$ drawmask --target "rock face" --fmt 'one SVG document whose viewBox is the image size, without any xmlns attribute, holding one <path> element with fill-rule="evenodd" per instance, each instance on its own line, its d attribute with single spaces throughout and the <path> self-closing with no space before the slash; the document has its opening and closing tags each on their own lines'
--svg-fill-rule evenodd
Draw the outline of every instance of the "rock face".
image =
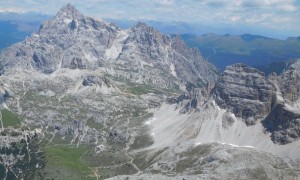
<svg viewBox="0 0 300 180">
<path fill-rule="evenodd" d="M 55 17 L 47 21 L 42 24 L 38 33 L 33 35 L 22 42 L 16 44 L 6 50 L 1 57 L 3 65 L 8 68 L 11 67 L 22 67 L 28 69 L 34 69 L 46 73 L 51 73 L 60 68 L 69 68 L 73 69 L 77 68 L 82 69 L 87 68 L 92 69 L 98 67 L 99 61 L 105 57 L 105 50 L 111 46 L 111 42 L 116 38 L 117 34 L 118 28 L 113 25 L 105 23 L 105 22 L 84 16 L 71 5 L 69 4 L 59 11 Z"/>
<path fill-rule="evenodd" d="M 275 143 L 286 144 L 294 141 L 299 139 L 300 135 L 300 105 L 299 107 L 300 88 L 299 84 L 300 80 L 300 61 L 296 61 L 296 62 L 287 67 L 285 71 L 279 75 L 274 74 L 269 77 L 270 81 L 277 87 L 276 97 L 275 99 L 273 108 L 271 112 L 266 118 L 263 123 L 267 130 L 272 133 L 271 137 Z"/>
<path fill-rule="evenodd" d="M 248 66 L 241 64 L 237 64 L 227 67 L 217 84 L 213 92 L 217 104 L 222 108 L 230 111 L 235 114 L 236 117 L 240 117 L 248 125 L 253 125 L 261 121 L 267 131 L 271 132 L 271 138 L 274 143 L 285 144 L 295 141 L 300 138 L 299 123 L 299 112 L 300 114 L 299 103 L 299 61 L 289 66 L 281 75 L 273 75 L 268 78 L 266 78 L 262 72 Z"/>
<path fill-rule="evenodd" d="M 280 75 L 277 81 L 283 97 L 285 100 L 291 103 L 295 103 L 295 102 L 299 101 L 300 95 L 300 88 L 299 84 L 300 78 L 300 60 L 297 61 L 286 68 L 284 72 Z"/>
<path fill-rule="evenodd" d="M 275 88 L 266 78 L 263 73 L 255 69 L 245 65 L 241 64 L 236 64 L 226 68 L 222 77 L 216 86 L 214 92 L 216 96 L 216 103 L 222 108 L 227 109 L 231 111 L 238 117 L 244 119 L 247 125 L 254 125 L 258 120 L 263 118 L 270 112 L 272 103 L 272 99 L 274 94 Z"/>
<path fill-rule="evenodd" d="M 218 75 L 215 67 L 204 60 L 198 50 L 188 48 L 179 36 L 172 37 L 167 35 L 163 35 L 155 29 L 143 23 L 139 23 L 129 30 L 122 30 L 116 26 L 94 18 L 86 17 L 76 10 L 72 5 L 68 4 L 59 11 L 55 17 L 47 21 L 42 24 L 38 33 L 33 35 L 25 40 L 12 46 L 2 53 L 0 57 L 4 72 L 12 68 L 18 68 L 33 69 L 46 74 L 50 74 L 57 70 L 62 68 L 79 69 L 88 69 L 93 70 L 99 68 L 103 68 L 114 69 L 110 73 L 137 83 L 152 84 L 167 87 L 174 87 L 180 85 L 184 86 L 187 81 L 201 87 L 209 82 L 214 82 Z"/>
<path fill-rule="evenodd" d="M 104 85 L 108 87 L 111 87 L 112 85 L 110 81 L 110 80 L 105 77 L 98 77 L 92 76 L 88 76 L 83 80 L 82 85 L 85 86 L 90 86 L 97 85 L 101 86 Z"/>
<path fill-rule="evenodd" d="M 235 116 L 240 118 L 245 121 L 246 125 L 254 125 L 261 121 L 267 131 L 271 132 L 271 138 L 274 143 L 283 144 L 290 143 L 300 138 L 299 123 L 300 112 L 299 105 L 299 65 L 299 61 L 290 66 L 280 75 L 273 75 L 268 78 L 266 78 L 264 74 L 258 70 L 242 64 L 237 64 L 227 67 L 213 91 L 213 98 L 215 98 L 217 105 L 224 109 L 231 111 Z"/>
<path fill-rule="evenodd" d="M 278 103 L 274 106 L 271 112 L 266 118 L 263 122 L 263 124 L 266 128 L 268 131 L 272 133 L 271 136 L 273 142 L 281 144 L 285 144 L 290 143 L 300 138 L 300 112 L 290 109 L 283 104 Z"/>
<path fill-rule="evenodd" d="M 103 21 L 84 16 L 69 4 L 61 9 L 55 17 L 45 22 L 38 32 L 25 40 L 10 47 L 0 54 L 1 69 L 0 84 L 0 104 L 5 110 L 0 112 L 0 172 L 9 179 L 84 179 L 88 177 L 99 179 L 120 175 L 141 173 L 148 177 L 165 179 L 165 176 L 189 178 L 219 179 L 234 175 L 235 179 L 272 179 L 288 173 L 287 179 L 298 176 L 299 172 L 287 164 L 279 157 L 260 152 L 256 149 L 248 147 L 248 139 L 252 146 L 275 147 L 280 145 L 272 143 L 285 144 L 298 140 L 299 136 L 299 67 L 296 63 L 290 67 L 281 76 L 274 75 L 268 79 L 259 70 L 240 64 L 229 66 L 220 78 L 215 67 L 204 60 L 199 51 L 187 47 L 179 36 L 171 36 L 162 34 L 155 29 L 143 23 L 139 23 L 130 29 L 124 30 Z M 289 149 L 290 145 L 284 145 L 291 157 L 297 156 L 297 147 Z M 257 123 L 261 121 L 271 134 L 271 138 L 264 134 L 264 129 Z M 227 145 L 218 144 L 213 141 L 229 144 Z M 76 163 L 70 163 L 70 158 Z"/>
</svg>

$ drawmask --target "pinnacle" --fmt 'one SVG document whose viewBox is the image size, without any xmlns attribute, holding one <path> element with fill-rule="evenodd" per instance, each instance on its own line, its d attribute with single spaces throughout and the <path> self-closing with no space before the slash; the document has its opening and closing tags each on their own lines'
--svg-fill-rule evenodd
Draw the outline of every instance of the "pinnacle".
<svg viewBox="0 0 300 180">
<path fill-rule="evenodd" d="M 68 4 L 62 7 L 59 11 L 56 16 L 65 16 L 68 15 L 66 16 L 78 17 L 83 15 L 70 3 L 68 3 Z"/>
<path fill-rule="evenodd" d="M 66 4 L 68 5 L 63 6 L 60 10 L 61 11 L 76 11 L 74 10 L 78 11 L 77 10 L 71 3 Z"/>
</svg>

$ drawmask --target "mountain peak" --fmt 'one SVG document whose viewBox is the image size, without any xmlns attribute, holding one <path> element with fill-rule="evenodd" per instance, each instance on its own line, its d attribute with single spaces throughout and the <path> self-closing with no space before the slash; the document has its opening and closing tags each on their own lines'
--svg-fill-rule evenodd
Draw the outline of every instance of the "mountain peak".
<svg viewBox="0 0 300 180">
<path fill-rule="evenodd" d="M 68 4 L 62 7 L 57 14 L 56 17 L 67 18 L 71 18 L 75 19 L 73 18 L 84 16 L 70 3 L 68 3 Z"/>
<path fill-rule="evenodd" d="M 39 32 L 40 33 L 56 34 L 63 33 L 67 33 L 71 30 L 72 31 L 79 28 L 80 24 L 85 18 L 85 16 L 78 11 L 71 3 L 68 4 L 62 7 L 54 17 L 44 22 L 41 26 Z"/>
<path fill-rule="evenodd" d="M 154 31 L 158 32 L 158 30 L 157 30 L 153 27 L 152 27 L 147 24 L 143 22 L 138 22 L 132 29 L 138 30 L 137 29 L 144 31 L 148 31 L 153 32 Z"/>
<path fill-rule="evenodd" d="M 146 23 L 142 22 L 138 22 L 135 26 L 137 28 L 144 28 L 149 27 Z"/>
<path fill-rule="evenodd" d="M 72 11 L 76 11 L 78 10 L 74 7 L 76 6 L 74 6 L 70 3 L 68 3 L 68 4 L 62 7 L 59 11 L 68 12 Z"/>
</svg>

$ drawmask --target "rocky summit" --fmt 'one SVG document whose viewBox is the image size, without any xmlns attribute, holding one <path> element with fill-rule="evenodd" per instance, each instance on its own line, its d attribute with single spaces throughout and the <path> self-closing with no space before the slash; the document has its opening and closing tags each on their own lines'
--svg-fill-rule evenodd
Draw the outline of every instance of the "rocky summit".
<svg viewBox="0 0 300 180">
<path fill-rule="evenodd" d="M 0 179 L 187 179 L 297 179 L 300 175 L 300 139 L 299 60 L 287 67 L 282 74 L 273 74 L 268 77 L 254 68 L 241 64 L 229 65 L 224 72 L 220 72 L 211 64 L 206 61 L 198 50 L 189 48 L 179 36 L 163 34 L 144 23 L 139 23 L 129 29 L 121 29 L 113 24 L 83 15 L 70 4 L 60 9 L 56 16 L 44 22 L 38 31 L 30 37 L 3 50 L 0 55 L 1 72 L 0 81 Z"/>
<path fill-rule="evenodd" d="M 55 17 L 43 23 L 40 28 L 39 32 L 33 35 L 22 42 L 9 47 L 1 56 L 3 69 L 4 71 L 14 68 L 19 68 L 41 72 L 45 74 L 50 74 L 62 68 L 95 70 L 100 68 L 105 69 L 112 69 L 107 74 L 116 75 L 134 82 L 138 82 L 146 84 L 152 84 L 165 87 L 165 88 L 179 86 L 189 81 L 193 84 L 203 86 L 210 82 L 214 82 L 217 77 L 217 71 L 215 67 L 204 60 L 200 54 L 196 49 L 189 49 L 184 43 L 182 39 L 178 36 L 173 37 L 162 34 L 155 29 L 143 23 L 139 23 L 131 29 L 123 30 L 112 24 L 99 20 L 84 16 L 69 4 L 61 9 Z"/>
</svg>

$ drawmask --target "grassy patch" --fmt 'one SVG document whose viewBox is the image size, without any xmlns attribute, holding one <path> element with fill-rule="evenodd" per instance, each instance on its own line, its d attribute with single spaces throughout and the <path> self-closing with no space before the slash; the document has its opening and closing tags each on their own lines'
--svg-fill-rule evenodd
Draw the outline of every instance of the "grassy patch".
<svg viewBox="0 0 300 180">
<path fill-rule="evenodd" d="M 197 146 L 196 147 L 189 150 L 178 155 L 182 158 L 187 157 L 197 157 L 199 158 L 207 155 L 211 152 L 212 146 L 208 144 L 206 144 Z"/>
<path fill-rule="evenodd" d="M 131 83 L 127 83 L 127 86 L 126 91 L 132 94 L 139 95 L 145 94 L 152 93 L 160 95 L 165 94 L 170 95 L 175 94 L 179 94 L 182 92 L 179 90 L 179 86 L 177 86 L 173 88 L 161 88 L 149 85 L 141 84 Z"/>
<path fill-rule="evenodd" d="M 23 96 L 24 100 L 38 102 L 47 102 L 48 100 L 46 96 L 41 95 L 36 92 L 31 91 L 27 91 L 25 94 L 24 98 Z"/>
<path fill-rule="evenodd" d="M 246 172 L 248 175 L 248 177 L 252 177 L 250 178 L 252 179 L 268 180 L 269 179 L 266 173 L 267 172 L 265 172 L 263 167 L 259 168 L 248 169 Z"/>
<path fill-rule="evenodd" d="M 140 95 L 149 93 L 162 94 L 163 94 L 163 92 L 159 90 L 154 88 L 151 86 L 139 84 L 137 84 L 129 86 L 127 90 L 131 93 L 133 94 Z"/>
<path fill-rule="evenodd" d="M 160 159 L 162 154 L 167 150 L 168 150 L 168 148 L 164 148 L 157 151 L 147 152 L 142 152 L 135 157 L 133 161 L 134 164 L 138 166 L 141 170 L 143 170 L 147 168 Z"/>
<path fill-rule="evenodd" d="M 98 153 L 97 155 L 96 153 L 92 151 L 86 154 L 83 158 L 86 163 L 87 164 L 92 167 L 103 167 L 119 165 L 123 164 L 130 161 L 130 159 L 121 151 L 116 150 L 118 149 L 111 149 Z"/>
<path fill-rule="evenodd" d="M 134 149 L 138 149 L 146 147 L 152 145 L 154 142 L 152 137 L 147 134 L 142 134 L 140 135 L 135 137 L 134 143 L 130 145 L 130 149 L 132 150 Z"/>
<path fill-rule="evenodd" d="M 126 163 L 119 166 L 106 168 L 98 168 L 98 172 L 101 179 L 109 178 L 114 176 L 121 175 L 130 175 L 134 174 L 138 172 L 133 166 L 131 163 Z"/>
<path fill-rule="evenodd" d="M 98 130 L 105 128 L 104 127 L 103 123 L 99 123 L 95 122 L 96 121 L 92 118 L 90 118 L 87 120 L 87 124 L 90 128 L 94 128 Z"/>
<path fill-rule="evenodd" d="M 49 146 L 45 148 L 44 149 L 46 156 L 46 165 L 45 169 L 47 177 L 55 179 L 90 179 L 89 176 L 91 173 L 91 171 L 85 163 L 81 161 L 81 157 L 88 149 L 89 148 L 85 146 L 81 146 L 77 148 L 66 145 L 60 145 L 56 146 Z"/>
<path fill-rule="evenodd" d="M 15 128 L 20 126 L 21 121 L 18 115 L 6 109 L 2 109 L 4 110 L 1 110 L 2 118 L 2 120 L 4 128 L 11 126 L 11 127 L 15 127 Z"/>
<path fill-rule="evenodd" d="M 182 173 L 188 168 L 193 167 L 193 166 L 198 160 L 197 158 L 189 157 L 186 158 L 181 160 L 176 163 L 176 173 Z M 197 173 L 200 174 L 202 173 Z"/>
</svg>

